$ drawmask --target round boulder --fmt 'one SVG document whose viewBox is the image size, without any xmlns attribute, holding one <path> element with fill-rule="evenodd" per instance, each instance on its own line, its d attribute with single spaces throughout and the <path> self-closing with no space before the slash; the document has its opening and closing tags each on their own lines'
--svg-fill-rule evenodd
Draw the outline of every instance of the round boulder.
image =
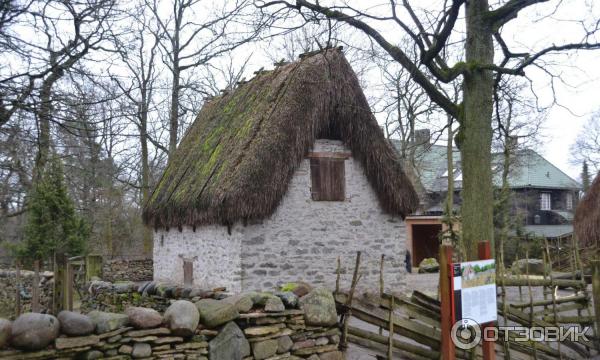
<svg viewBox="0 0 600 360">
<path fill-rule="evenodd" d="M 161 325 L 163 320 L 161 315 L 155 310 L 150 308 L 138 307 L 130 307 L 126 309 L 126 314 L 128 315 L 130 324 L 136 328 L 141 329 L 146 329 L 153 328 L 157 327 Z"/>
<path fill-rule="evenodd" d="M 39 350 L 46 347 L 58 337 L 60 330 L 60 324 L 57 318 L 51 315 L 35 313 L 26 313 L 17 318 L 12 325 L 11 344 L 16 348 L 24 350 Z"/>
<path fill-rule="evenodd" d="M 11 336 L 12 330 L 12 324 L 9 320 L 0 318 L 0 348 L 2 348 L 6 346 Z"/>
<path fill-rule="evenodd" d="M 72 336 L 85 336 L 94 332 L 95 326 L 91 319 L 87 316 L 82 314 L 70 311 L 61 311 L 57 317 L 60 323 L 60 328 L 61 332 L 67 335 Z"/>
<path fill-rule="evenodd" d="M 198 309 L 192 302 L 184 300 L 179 300 L 172 303 L 165 312 L 164 317 L 165 324 L 166 324 L 174 335 L 179 336 L 188 337 L 194 334 L 199 323 L 200 315 Z"/>
<path fill-rule="evenodd" d="M 306 324 L 312 326 L 331 326 L 337 323 L 337 315 L 335 303 L 332 293 L 328 289 L 322 288 L 317 288 L 300 298 L 300 306 L 305 312 L 304 316 Z"/>
</svg>

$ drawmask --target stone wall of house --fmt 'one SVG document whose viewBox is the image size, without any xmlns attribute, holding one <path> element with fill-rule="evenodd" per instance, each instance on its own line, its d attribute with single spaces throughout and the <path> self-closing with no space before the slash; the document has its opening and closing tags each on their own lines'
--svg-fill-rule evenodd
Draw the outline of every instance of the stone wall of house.
<svg viewBox="0 0 600 360">
<path fill-rule="evenodd" d="M 181 232 L 176 229 L 167 230 L 160 230 L 154 233 L 154 279 L 158 281 L 171 281 L 183 283 L 183 259 L 193 259 L 193 279 L 195 284 L 205 288 L 224 286 L 230 291 L 237 292 L 241 291 L 241 241 L 244 235 L 244 228 L 237 226 L 231 230 L 230 236 L 227 227 L 221 226 L 207 226 L 194 230 L 186 226 Z"/>
<path fill-rule="evenodd" d="M 102 279 L 110 282 L 119 281 L 148 281 L 153 279 L 153 260 L 148 258 L 134 258 L 132 259 L 116 259 L 104 260 L 102 264 Z"/>
<path fill-rule="evenodd" d="M 233 291 L 270 289 L 287 282 L 304 281 L 314 284 L 333 287 L 335 283 L 337 257 L 341 259 L 342 287 L 349 287 L 357 251 L 362 251 L 361 279 L 359 285 L 360 290 L 378 290 L 380 261 L 381 255 L 385 253 L 384 280 L 387 289 L 398 290 L 404 286 L 405 226 L 401 218 L 388 215 L 382 212 L 375 192 L 369 183 L 359 162 L 351 158 L 345 160 L 346 200 L 342 202 L 312 201 L 311 193 L 310 160 L 303 160 L 290 183 L 287 192 L 274 214 L 263 222 L 245 225 L 239 223 L 231 227 L 231 236 L 224 226 L 198 227 L 195 232 L 189 226 L 180 231 L 175 229 L 155 232 L 154 261 L 155 279 L 182 281 L 183 275 L 182 260 L 178 258 L 179 253 L 189 257 L 198 256 L 194 263 L 194 281 L 204 286 L 217 286 L 221 284 L 231 287 Z M 317 140 L 313 152 L 350 152 L 338 141 Z M 241 263 L 235 258 L 241 254 Z"/>
</svg>

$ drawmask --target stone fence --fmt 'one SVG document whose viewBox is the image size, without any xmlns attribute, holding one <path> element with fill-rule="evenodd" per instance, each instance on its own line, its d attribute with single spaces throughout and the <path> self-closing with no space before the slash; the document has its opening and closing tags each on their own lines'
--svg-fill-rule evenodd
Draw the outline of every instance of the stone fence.
<svg viewBox="0 0 600 360">
<path fill-rule="evenodd" d="M 187 300 L 171 300 L 163 314 L 151 308 L 129 307 L 123 314 L 93 310 L 86 315 L 64 311 L 57 316 L 29 313 L 22 315 L 13 322 L 0 319 L 0 350 L 0 359 L 25 359 L 71 358 L 94 359 L 100 358 L 121 359 L 141 358 L 152 359 L 247 360 L 280 359 L 342 360 L 344 355 L 338 350 L 340 336 L 334 299 L 330 291 L 322 288 L 312 290 L 301 285 L 291 292 L 269 293 L 252 292 L 230 296 L 218 291 L 213 291 L 195 294 L 198 299 L 195 303 Z"/>
<path fill-rule="evenodd" d="M 10 318 L 16 314 L 16 296 L 18 287 L 17 282 L 16 270 L 8 270 L 0 269 L 0 317 Z M 45 271 L 40 273 L 40 280 L 39 284 L 40 294 L 40 312 L 46 312 L 52 308 L 52 298 L 54 279 L 54 272 Z M 32 288 L 34 277 L 34 271 L 20 270 L 20 281 L 21 285 L 19 290 L 21 301 L 21 312 L 31 311 Z"/>
<path fill-rule="evenodd" d="M 104 260 L 102 264 L 102 274 L 101 278 L 106 281 L 112 282 L 125 280 L 138 282 L 141 281 L 148 281 L 153 279 L 153 260 L 149 257 L 144 259 L 116 259 Z"/>
</svg>

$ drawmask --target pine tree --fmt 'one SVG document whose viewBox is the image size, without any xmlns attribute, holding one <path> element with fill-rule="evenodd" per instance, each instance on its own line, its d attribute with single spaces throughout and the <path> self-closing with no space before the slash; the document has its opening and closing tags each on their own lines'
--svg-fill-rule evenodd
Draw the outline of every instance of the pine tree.
<svg viewBox="0 0 600 360">
<path fill-rule="evenodd" d="M 584 160 L 582 168 L 581 178 L 582 180 L 583 192 L 587 192 L 590 186 L 590 181 L 591 183 L 590 176 L 587 162 Z"/>
<path fill-rule="evenodd" d="M 38 175 L 28 196 L 27 203 L 27 223 L 25 229 L 25 236 L 22 242 L 14 248 L 17 256 L 24 260 L 41 260 L 51 258 L 54 253 L 65 253 L 71 255 L 77 255 L 84 252 L 89 234 L 88 226 L 82 218 L 77 215 L 73 202 L 68 193 L 64 178 L 62 163 L 58 156 L 53 155 Z"/>
</svg>

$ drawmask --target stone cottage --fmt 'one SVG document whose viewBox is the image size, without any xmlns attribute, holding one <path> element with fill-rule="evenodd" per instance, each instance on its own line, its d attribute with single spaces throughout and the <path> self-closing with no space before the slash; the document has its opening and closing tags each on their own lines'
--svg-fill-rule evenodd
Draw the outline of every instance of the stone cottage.
<svg viewBox="0 0 600 360">
<path fill-rule="evenodd" d="M 393 148 L 385 138 L 370 109 L 355 74 L 339 48 L 302 56 L 299 61 L 261 72 L 251 81 L 241 84 L 234 90 L 207 102 L 185 135 L 144 209 L 144 222 L 154 228 L 154 279 L 182 282 L 184 278 L 184 260 L 191 263 L 194 284 L 209 287 L 224 286 L 233 291 L 268 289 L 283 283 L 301 280 L 331 287 L 335 284 L 337 257 L 341 258 L 342 286 L 349 285 L 357 250 L 363 251 L 360 288 L 378 289 L 380 257 L 385 254 L 385 283 L 388 288 L 402 286 L 404 277 L 405 241 L 404 217 L 414 211 L 418 203 L 417 196 Z"/>
</svg>

